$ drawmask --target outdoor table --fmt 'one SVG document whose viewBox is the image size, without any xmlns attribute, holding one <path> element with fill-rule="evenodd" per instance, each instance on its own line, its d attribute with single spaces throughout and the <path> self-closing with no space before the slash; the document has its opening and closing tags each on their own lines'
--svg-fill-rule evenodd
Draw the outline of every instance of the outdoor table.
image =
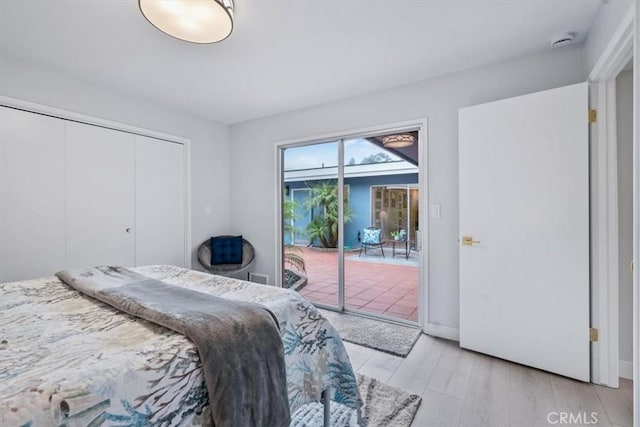
<svg viewBox="0 0 640 427">
<path fill-rule="evenodd" d="M 397 254 L 401 255 L 404 255 L 407 260 L 408 260 L 411 249 L 411 245 L 409 240 L 405 239 L 400 239 L 396 240 L 391 240 L 392 244 L 392 257 L 396 257 L 396 246 L 397 244 L 400 248 L 404 245 L 405 252 L 400 252 Z"/>
</svg>

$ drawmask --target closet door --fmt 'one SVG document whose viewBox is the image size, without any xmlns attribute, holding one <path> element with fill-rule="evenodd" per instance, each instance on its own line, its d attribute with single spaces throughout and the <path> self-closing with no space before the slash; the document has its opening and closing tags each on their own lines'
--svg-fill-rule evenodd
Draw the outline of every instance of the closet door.
<svg viewBox="0 0 640 427">
<path fill-rule="evenodd" d="M 72 267 L 79 267 L 101 265 L 119 265 L 127 267 L 135 266 L 135 237 L 134 220 L 135 198 L 134 173 L 134 135 L 95 126 L 66 121 L 67 204 L 67 266 Z"/>
<path fill-rule="evenodd" d="M 147 137 L 135 136 L 136 182 L 136 265 L 163 264 L 185 267 L 185 216 L 184 145 Z"/>
<path fill-rule="evenodd" d="M 4 191 L 4 140 L 6 131 L 5 130 L 5 121 L 6 108 L 0 107 L 0 283 L 4 283 L 4 244 L 5 240 L 4 233 L 4 221 L 3 223 L 4 215 L 3 209 Z"/>
<path fill-rule="evenodd" d="M 2 176 L 0 180 L 0 282 L 14 281 L 52 275 L 65 267 L 65 183 L 64 160 L 64 122 L 54 118 L 4 107 L 0 107 L 0 171 Z"/>
</svg>

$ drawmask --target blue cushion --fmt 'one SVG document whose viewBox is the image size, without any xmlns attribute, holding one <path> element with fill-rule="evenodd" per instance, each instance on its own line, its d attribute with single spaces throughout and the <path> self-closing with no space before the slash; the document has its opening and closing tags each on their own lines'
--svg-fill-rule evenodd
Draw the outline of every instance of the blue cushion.
<svg viewBox="0 0 640 427">
<path fill-rule="evenodd" d="M 227 236 L 211 237 L 211 251 L 212 255 L 211 260 L 211 265 L 232 264 L 242 264 L 243 246 L 243 237 L 241 236 Z"/>
<path fill-rule="evenodd" d="M 362 243 L 367 244 L 377 244 L 381 243 L 381 229 L 367 228 L 364 231 L 363 236 Z"/>
</svg>

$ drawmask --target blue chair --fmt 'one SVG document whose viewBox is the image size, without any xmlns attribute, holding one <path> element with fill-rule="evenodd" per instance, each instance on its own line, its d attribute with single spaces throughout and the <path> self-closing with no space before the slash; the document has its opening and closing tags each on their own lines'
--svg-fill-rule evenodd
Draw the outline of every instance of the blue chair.
<svg viewBox="0 0 640 427">
<path fill-rule="evenodd" d="M 242 263 L 238 264 L 224 264 L 212 265 L 211 262 L 212 257 L 211 250 L 210 239 L 206 239 L 199 247 L 197 251 L 197 255 L 198 261 L 202 267 L 210 273 L 228 277 L 247 279 L 244 275 L 241 278 L 240 275 L 248 270 L 255 261 L 255 252 L 251 243 L 244 239 L 243 240 L 243 246 Z M 222 237 L 232 237 L 230 236 L 219 236 Z"/>
<path fill-rule="evenodd" d="M 382 240 L 382 236 L 381 229 L 373 227 L 368 227 L 363 230 L 363 234 L 361 242 L 361 246 L 359 256 L 363 255 L 362 254 L 363 248 L 366 256 L 367 252 L 367 247 L 380 247 L 382 254 L 383 258 L 385 257 L 383 248 L 387 241 Z"/>
</svg>

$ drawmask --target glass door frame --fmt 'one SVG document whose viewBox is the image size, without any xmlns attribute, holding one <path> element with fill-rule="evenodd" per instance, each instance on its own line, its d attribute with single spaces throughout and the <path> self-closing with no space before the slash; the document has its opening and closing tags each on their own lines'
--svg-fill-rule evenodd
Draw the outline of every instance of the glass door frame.
<svg viewBox="0 0 640 427">
<path fill-rule="evenodd" d="M 426 273 L 428 256 L 428 239 L 426 235 L 429 227 L 428 216 L 428 200 L 426 168 L 427 162 L 426 138 L 427 126 L 426 118 L 399 123 L 317 137 L 299 139 L 280 142 L 275 143 L 275 162 L 276 168 L 275 181 L 276 197 L 275 228 L 276 232 L 275 245 L 275 286 L 282 287 L 283 280 L 283 256 L 284 246 L 282 217 L 284 198 L 283 189 L 284 185 L 284 153 L 285 149 L 332 142 L 337 142 L 338 150 L 338 200 L 340 200 L 338 212 L 338 275 L 337 279 L 338 295 L 338 306 L 332 306 L 320 303 L 312 303 L 317 307 L 333 311 L 349 313 L 411 326 L 416 326 L 416 322 L 384 316 L 353 309 L 345 308 L 344 246 L 344 142 L 351 139 L 368 138 L 390 134 L 414 131 L 418 132 L 418 161 L 419 178 L 418 187 L 420 191 L 419 208 L 419 224 L 425 224 L 425 229 L 420 231 L 421 238 L 418 280 L 418 319 L 417 323 L 424 331 L 428 323 L 428 277 Z"/>
</svg>

